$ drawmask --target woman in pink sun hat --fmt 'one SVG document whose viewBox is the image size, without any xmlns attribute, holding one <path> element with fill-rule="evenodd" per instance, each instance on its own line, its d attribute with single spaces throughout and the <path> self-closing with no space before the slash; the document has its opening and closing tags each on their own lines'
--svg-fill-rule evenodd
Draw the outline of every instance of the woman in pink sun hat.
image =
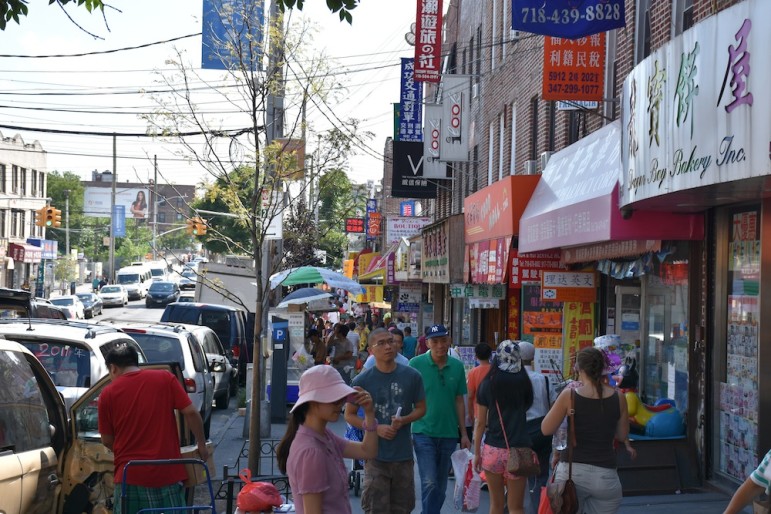
<svg viewBox="0 0 771 514">
<path fill-rule="evenodd" d="M 345 384 L 339 373 L 330 366 L 322 365 L 310 368 L 302 374 L 299 383 L 299 397 L 291 412 L 286 432 L 277 449 L 276 455 L 280 471 L 288 475 L 291 490 L 295 499 L 295 509 L 298 514 L 318 514 L 330 512 L 345 514 L 352 513 L 348 497 L 348 473 L 342 459 L 371 459 L 376 457 L 378 448 L 377 425 L 372 397 L 360 387 L 353 388 Z M 341 409 L 346 400 L 363 408 L 365 414 L 363 442 L 354 442 L 341 438 L 327 428 L 327 423 L 336 421 L 340 417 Z"/>
</svg>

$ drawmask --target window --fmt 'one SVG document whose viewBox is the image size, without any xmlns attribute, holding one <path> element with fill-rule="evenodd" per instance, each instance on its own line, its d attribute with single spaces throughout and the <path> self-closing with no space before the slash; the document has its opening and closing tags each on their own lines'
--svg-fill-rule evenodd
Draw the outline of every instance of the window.
<svg viewBox="0 0 771 514">
<path fill-rule="evenodd" d="M 476 192 L 477 188 L 479 168 L 478 164 L 479 162 L 479 158 L 478 145 L 475 145 L 473 149 L 473 170 L 471 188 L 471 192 L 472 194 Z"/>
<path fill-rule="evenodd" d="M 507 30 L 506 29 L 511 27 L 511 23 L 508 19 L 508 14 L 509 6 L 512 2 L 505 0 L 502 2 L 501 31 L 501 47 L 502 55 L 501 57 L 502 61 L 506 61 L 506 51 L 508 43 L 506 39 Z"/>
<path fill-rule="evenodd" d="M 16 165 L 12 165 L 12 192 L 14 193 L 18 193 L 19 179 L 19 171 L 17 166 Z"/>
<path fill-rule="evenodd" d="M 467 60 L 468 58 L 467 53 L 467 49 L 464 48 L 462 52 L 462 74 L 466 74 L 467 72 Z"/>
<path fill-rule="evenodd" d="M 636 23 L 635 60 L 635 64 L 639 63 L 649 55 L 651 51 L 651 29 L 650 10 L 651 0 L 639 0 L 636 5 Z"/>
<path fill-rule="evenodd" d="M 37 196 L 38 194 L 37 186 L 38 182 L 38 172 L 35 170 L 31 170 L 30 176 L 31 182 L 31 189 L 30 194 L 33 196 Z"/>
<path fill-rule="evenodd" d="M 52 444 L 49 428 L 49 418 L 43 395 L 36 377 L 25 356 L 19 352 L 9 351 L 1 351 L 0 356 L 0 376 L 3 380 L 0 393 L 0 450 L 20 453 L 48 447 Z"/>
<path fill-rule="evenodd" d="M 505 122 L 505 112 L 499 114 L 498 133 L 498 180 L 502 180 L 503 176 L 504 148 Z"/>
<path fill-rule="evenodd" d="M 489 125 L 488 136 L 488 170 L 487 185 L 492 184 L 493 180 L 494 160 L 494 156 L 495 140 L 494 125 L 492 121 Z"/>
<path fill-rule="evenodd" d="M 2 164 L 0 164 L 0 192 L 7 192 L 6 189 L 7 189 L 6 182 L 6 165 Z"/>
<path fill-rule="evenodd" d="M 39 175 L 39 182 L 38 180 L 39 187 L 38 196 L 41 197 L 45 197 L 46 183 L 46 176 L 44 172 L 40 172 Z"/>
<path fill-rule="evenodd" d="M 534 96 L 531 100 L 531 125 L 530 129 L 531 133 L 530 138 L 530 159 L 534 161 L 537 157 L 538 143 L 538 96 Z"/>
<path fill-rule="evenodd" d="M 497 39 L 498 29 L 498 0 L 492 0 L 491 33 L 490 58 L 491 66 L 491 71 L 494 71 L 496 66 L 496 50 L 498 46 L 496 39 Z M 505 2 L 509 0 L 501 0 Z"/>
<path fill-rule="evenodd" d="M 579 110 L 572 110 L 569 112 L 568 129 L 568 145 L 572 144 L 579 140 L 586 134 L 586 113 Z"/>
<path fill-rule="evenodd" d="M 157 214 L 157 223 L 166 223 L 166 213 L 164 212 L 160 212 L 160 210 Z"/>
<path fill-rule="evenodd" d="M 7 237 L 7 232 L 8 232 L 6 224 L 7 218 L 7 210 L 0 210 L 0 237 L 4 237 L 3 238 Z"/>
<path fill-rule="evenodd" d="M 20 168 L 20 194 L 25 195 L 26 195 L 27 189 L 26 185 L 27 183 L 27 172 L 26 168 Z"/>
<path fill-rule="evenodd" d="M 693 0 L 675 0 L 673 3 L 673 14 L 672 14 L 674 22 L 672 28 L 673 29 L 672 38 L 673 38 L 681 34 L 693 26 L 694 22 L 694 4 Z"/>
<path fill-rule="evenodd" d="M 15 237 L 19 235 L 18 231 L 19 223 L 19 211 L 14 210 L 13 212 L 12 210 L 11 229 L 11 237 Z"/>
<path fill-rule="evenodd" d="M 26 227 L 26 213 L 25 211 L 21 211 L 19 212 L 20 234 L 23 238 L 24 237 L 26 232 L 27 232 Z"/>
<path fill-rule="evenodd" d="M 511 146 L 510 153 L 511 155 L 510 160 L 510 175 L 516 175 L 516 120 L 517 108 L 515 103 L 511 103 Z"/>
<path fill-rule="evenodd" d="M 556 116 L 556 104 L 553 100 L 549 104 L 549 113 L 548 136 L 548 151 L 554 151 L 555 145 L 556 132 L 555 128 Z"/>
</svg>

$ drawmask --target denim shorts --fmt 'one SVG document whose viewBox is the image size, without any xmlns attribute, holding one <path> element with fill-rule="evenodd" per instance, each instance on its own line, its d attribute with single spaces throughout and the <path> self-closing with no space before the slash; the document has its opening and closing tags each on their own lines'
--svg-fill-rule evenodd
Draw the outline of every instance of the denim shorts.
<svg viewBox="0 0 771 514">
<path fill-rule="evenodd" d="M 483 470 L 503 476 L 506 480 L 515 480 L 523 478 L 512 474 L 507 471 L 508 459 L 509 452 L 507 448 L 499 448 L 483 444 L 481 450 L 481 463 Z"/>
</svg>

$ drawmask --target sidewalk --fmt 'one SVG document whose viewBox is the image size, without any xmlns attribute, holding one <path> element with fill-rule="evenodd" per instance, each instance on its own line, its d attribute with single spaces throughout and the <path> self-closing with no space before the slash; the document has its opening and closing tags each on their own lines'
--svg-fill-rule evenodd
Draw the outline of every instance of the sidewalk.
<svg viewBox="0 0 771 514">
<path fill-rule="evenodd" d="M 625 497 L 619 512 L 623 514 L 649 513 L 654 514 L 721 514 L 730 499 L 728 495 L 718 492 L 705 490 L 705 492 L 666 495 Z M 218 479 L 222 478 L 223 465 L 234 466 L 245 440 L 242 435 L 244 418 L 234 412 L 220 430 L 213 434 L 213 441 L 216 445 L 215 458 Z M 454 479 L 448 482 L 448 498 L 441 512 L 448 514 L 458 512 L 451 505 L 452 490 L 455 484 Z M 271 427 L 271 438 L 280 439 L 284 434 L 287 425 L 274 423 Z M 350 491 L 350 502 L 353 514 L 362 513 L 360 499 Z M 489 507 L 489 499 L 487 491 L 482 491 L 479 513 L 486 513 Z M 345 424 L 342 418 L 329 427 L 341 437 L 345 431 Z M 417 483 L 419 475 L 415 469 L 416 483 L 417 505 L 414 512 L 420 512 L 420 491 Z M 230 475 L 238 474 L 236 470 L 230 470 Z M 350 470 L 350 461 L 346 461 L 346 467 Z M 752 513 L 751 507 L 744 512 Z"/>
</svg>

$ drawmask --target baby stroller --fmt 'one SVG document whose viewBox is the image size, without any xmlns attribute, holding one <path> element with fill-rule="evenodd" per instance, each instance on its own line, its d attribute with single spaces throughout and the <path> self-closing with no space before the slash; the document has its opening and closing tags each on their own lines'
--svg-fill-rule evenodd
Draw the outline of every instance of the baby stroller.
<svg viewBox="0 0 771 514">
<path fill-rule="evenodd" d="M 355 496 L 359 496 L 361 491 L 362 477 L 364 466 L 364 461 L 354 459 L 348 476 L 349 480 L 349 489 L 353 489 Z M 345 439 L 350 441 L 359 442 L 363 441 L 363 430 L 354 427 L 348 423 L 344 437 Z M 363 419 L 364 416 L 363 409 L 359 408 L 357 415 Z"/>
</svg>

